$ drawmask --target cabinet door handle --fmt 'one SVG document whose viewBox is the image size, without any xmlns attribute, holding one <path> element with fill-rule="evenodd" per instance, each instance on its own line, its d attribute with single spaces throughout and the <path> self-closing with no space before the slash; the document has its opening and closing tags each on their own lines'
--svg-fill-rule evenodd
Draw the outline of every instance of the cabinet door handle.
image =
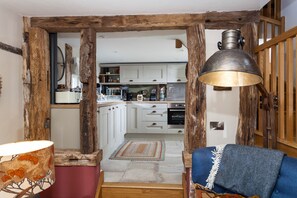
<svg viewBox="0 0 297 198">
<path fill-rule="evenodd" d="M 133 82 L 133 80 L 129 80 L 129 82 Z"/>
<path fill-rule="evenodd" d="M 158 125 L 156 123 L 152 123 L 152 126 Z"/>
<path fill-rule="evenodd" d="M 112 108 L 107 109 L 110 111 L 111 109 Z"/>
<path fill-rule="evenodd" d="M 112 107 L 113 110 L 116 108 Z"/>
<path fill-rule="evenodd" d="M 151 113 L 156 113 L 156 111 L 152 111 Z"/>
<path fill-rule="evenodd" d="M 178 133 L 182 133 L 182 130 L 178 130 Z"/>
<path fill-rule="evenodd" d="M 156 106 L 157 105 L 153 105 L 152 108 L 155 108 Z"/>
<path fill-rule="evenodd" d="M 153 82 L 156 82 L 158 80 L 154 79 Z"/>
<path fill-rule="evenodd" d="M 177 79 L 178 82 L 182 81 L 180 80 L 182 79 Z"/>
<path fill-rule="evenodd" d="M 100 113 L 100 110 L 97 110 L 97 113 Z"/>
<path fill-rule="evenodd" d="M 119 108 L 117 105 L 116 108 Z"/>
</svg>

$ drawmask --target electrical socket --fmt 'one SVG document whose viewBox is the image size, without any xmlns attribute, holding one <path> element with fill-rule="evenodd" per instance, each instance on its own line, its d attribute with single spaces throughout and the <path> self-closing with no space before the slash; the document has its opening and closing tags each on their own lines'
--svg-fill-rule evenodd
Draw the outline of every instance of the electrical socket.
<svg viewBox="0 0 297 198">
<path fill-rule="evenodd" d="M 224 130 L 224 122 L 223 122 L 214 121 L 210 122 L 210 129 L 213 130 Z"/>
</svg>

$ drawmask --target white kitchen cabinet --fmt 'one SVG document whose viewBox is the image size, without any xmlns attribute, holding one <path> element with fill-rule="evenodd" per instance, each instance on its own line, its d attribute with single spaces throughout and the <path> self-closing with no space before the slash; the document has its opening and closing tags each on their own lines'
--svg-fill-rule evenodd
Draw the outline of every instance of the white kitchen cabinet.
<svg viewBox="0 0 297 198">
<path fill-rule="evenodd" d="M 141 110 L 141 106 L 136 104 L 128 104 L 127 107 L 127 133 L 137 133 L 141 132 L 140 129 Z"/>
<path fill-rule="evenodd" d="M 114 124 L 113 122 L 114 130 L 114 141 L 116 145 L 117 146 L 123 142 L 124 133 L 123 135 L 121 131 L 122 129 L 122 125 L 121 127 L 122 122 L 121 111 L 122 106 L 120 105 L 116 105 L 112 107 L 113 111 L 113 112 L 114 121 L 113 119 Z"/>
<path fill-rule="evenodd" d="M 104 150 L 103 151 L 108 149 L 108 148 L 112 142 L 113 130 L 113 115 L 111 109 L 111 107 L 102 107 L 100 108 L 99 109 L 99 129 L 98 133 L 99 135 L 100 149 Z"/>
<path fill-rule="evenodd" d="M 138 103 L 128 104 L 127 113 L 128 122 L 127 132 L 130 133 L 166 133 L 167 127 L 167 104 L 147 103 L 146 103 L 140 102 L 142 103 Z"/>
<path fill-rule="evenodd" d="M 99 114 L 99 125 L 98 123 L 99 129 L 98 134 L 100 134 L 99 137 L 100 147 L 103 151 L 103 156 L 105 157 L 109 157 L 112 153 L 119 145 L 123 143 L 126 130 L 126 105 L 122 104 L 118 104 L 120 105 L 115 105 L 104 107 L 100 107 L 98 112 Z"/>
<path fill-rule="evenodd" d="M 166 64 L 145 64 L 143 65 L 124 65 L 120 67 L 120 82 L 123 83 L 135 84 L 144 83 L 156 84 L 157 83 L 166 83 L 167 81 L 167 68 Z"/>
<path fill-rule="evenodd" d="M 186 63 L 177 63 L 175 64 L 168 64 L 167 67 L 167 82 L 185 82 L 187 81 L 185 72 L 186 68 Z"/>
<path fill-rule="evenodd" d="M 148 109 L 144 108 L 143 110 L 142 108 L 142 120 L 145 121 L 160 121 L 164 122 L 167 121 L 167 109 L 156 109 L 152 108 Z"/>
<path fill-rule="evenodd" d="M 120 106 L 119 104 L 120 116 L 120 142 L 123 142 L 124 140 L 124 135 L 126 134 L 127 130 L 127 105 L 121 104 Z"/>
<path fill-rule="evenodd" d="M 153 64 L 155 65 L 144 65 L 143 68 L 143 79 L 142 77 L 143 82 L 148 83 L 166 83 L 167 81 L 167 66 L 165 65 L 157 65 Z"/>
<path fill-rule="evenodd" d="M 108 112 L 107 108 L 102 108 L 104 107 L 97 109 L 97 133 L 99 140 L 99 147 L 100 149 L 104 149 L 107 146 L 108 142 Z"/>
<path fill-rule="evenodd" d="M 168 128 L 167 131 L 168 134 L 184 134 L 184 128 Z"/>
<path fill-rule="evenodd" d="M 147 121 L 142 121 L 141 124 L 141 131 L 144 133 L 166 133 L 167 127 L 167 122 L 149 121 L 151 122 Z"/>
<path fill-rule="evenodd" d="M 166 133 L 167 127 L 167 104 L 143 104 L 141 110 L 141 131 L 145 133 Z"/>
<path fill-rule="evenodd" d="M 134 83 L 141 82 L 143 74 L 142 75 L 143 70 L 142 66 L 137 65 L 133 66 L 126 65 L 124 66 L 120 66 L 120 82 L 123 83 Z"/>
</svg>

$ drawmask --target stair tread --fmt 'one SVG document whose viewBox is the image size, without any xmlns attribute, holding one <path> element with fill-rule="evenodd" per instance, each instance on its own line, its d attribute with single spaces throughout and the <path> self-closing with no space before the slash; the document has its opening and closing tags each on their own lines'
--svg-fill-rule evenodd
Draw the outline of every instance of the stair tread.
<svg viewBox="0 0 297 198">
<path fill-rule="evenodd" d="M 134 188 L 151 189 L 162 189 L 179 190 L 183 190 L 183 186 L 180 184 L 169 184 L 151 183 L 143 183 L 125 182 L 105 182 L 102 184 L 102 188 Z"/>
</svg>

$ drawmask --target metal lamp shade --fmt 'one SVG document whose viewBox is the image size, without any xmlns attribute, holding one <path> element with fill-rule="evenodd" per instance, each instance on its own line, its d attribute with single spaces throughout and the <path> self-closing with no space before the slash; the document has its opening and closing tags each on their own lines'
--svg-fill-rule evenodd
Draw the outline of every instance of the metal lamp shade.
<svg viewBox="0 0 297 198">
<path fill-rule="evenodd" d="M 246 53 L 240 49 L 228 49 L 224 50 L 218 51 L 209 58 L 206 62 L 201 72 L 198 80 L 207 84 L 215 86 L 228 87 L 245 86 L 254 85 L 262 82 L 262 78 L 260 70 L 257 65 L 255 61 Z"/>
</svg>

